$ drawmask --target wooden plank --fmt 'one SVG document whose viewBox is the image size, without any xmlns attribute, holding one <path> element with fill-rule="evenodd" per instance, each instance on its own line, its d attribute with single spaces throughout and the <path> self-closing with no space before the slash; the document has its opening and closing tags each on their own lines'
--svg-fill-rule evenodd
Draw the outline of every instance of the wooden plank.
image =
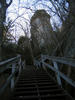
<svg viewBox="0 0 75 100">
<path fill-rule="evenodd" d="M 54 66 L 54 67 L 56 70 L 57 71 L 56 74 L 57 81 L 60 86 L 62 86 L 60 75 L 57 63 L 55 62 L 53 62 Z"/>
<path fill-rule="evenodd" d="M 42 55 L 43 59 L 43 61 L 47 59 L 52 60 L 50 61 L 55 61 L 60 63 L 69 65 L 75 68 L 75 59 L 68 58 L 62 57 L 55 57 L 44 55 Z"/>
<path fill-rule="evenodd" d="M 13 76 L 11 79 L 11 89 L 15 88 L 14 87 L 14 82 L 15 80 Z M 12 66 L 12 74 L 16 73 L 15 72 L 15 63 L 13 63 Z"/>
<path fill-rule="evenodd" d="M 16 60 L 21 57 L 19 54 L 18 56 L 7 60 L 0 62 L 0 66 L 2 66 L 15 60 Z"/>
<path fill-rule="evenodd" d="M 75 81 L 73 81 L 73 80 L 69 78 L 61 72 L 59 70 L 59 73 L 60 77 L 61 77 L 68 83 L 72 86 L 75 87 Z M 43 63 L 44 65 L 49 68 L 56 73 L 57 71 L 54 67 L 50 65 L 45 63 L 44 61 Z"/>
</svg>

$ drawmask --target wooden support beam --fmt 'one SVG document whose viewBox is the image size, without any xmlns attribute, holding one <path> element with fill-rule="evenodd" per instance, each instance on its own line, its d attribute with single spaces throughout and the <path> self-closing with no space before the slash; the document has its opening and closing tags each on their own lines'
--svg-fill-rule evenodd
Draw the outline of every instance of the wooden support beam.
<svg viewBox="0 0 75 100">
<path fill-rule="evenodd" d="M 56 73 L 55 71 L 56 75 L 57 81 L 60 86 L 62 87 L 61 78 L 60 79 L 59 69 L 57 63 L 54 61 L 53 60 L 54 68 L 56 69 Z"/>
</svg>

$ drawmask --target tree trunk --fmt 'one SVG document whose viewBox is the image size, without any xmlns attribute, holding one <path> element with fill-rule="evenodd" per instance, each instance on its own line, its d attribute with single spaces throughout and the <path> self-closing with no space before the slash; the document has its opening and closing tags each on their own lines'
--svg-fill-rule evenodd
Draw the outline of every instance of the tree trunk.
<svg viewBox="0 0 75 100">
<path fill-rule="evenodd" d="M 2 58 L 2 46 L 1 48 L 3 37 L 3 33 L 4 27 L 4 23 L 6 19 L 6 12 L 7 8 L 11 5 L 12 1 L 13 0 L 10 0 L 9 4 L 6 3 L 6 0 L 0 0 L 0 6 L 1 4 L 0 11 L 0 61 Z"/>
</svg>

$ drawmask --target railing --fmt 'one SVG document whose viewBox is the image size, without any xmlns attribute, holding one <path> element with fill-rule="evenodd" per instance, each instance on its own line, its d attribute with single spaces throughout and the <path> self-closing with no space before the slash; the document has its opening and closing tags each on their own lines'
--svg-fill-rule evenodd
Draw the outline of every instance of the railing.
<svg viewBox="0 0 75 100">
<path fill-rule="evenodd" d="M 50 68 L 53 72 L 55 72 L 56 78 L 57 78 L 57 81 L 59 85 L 62 86 L 62 83 L 61 83 L 61 78 L 63 78 L 67 83 L 69 83 L 71 86 L 75 87 L 75 81 L 74 81 L 65 75 L 66 75 L 59 71 L 59 68 L 57 63 L 66 64 L 69 65 L 69 67 L 72 67 L 75 68 L 75 59 L 64 58 L 64 57 L 51 57 L 46 55 L 41 55 L 41 61 L 40 62 L 36 60 L 34 60 L 34 65 L 36 65 L 38 67 L 42 65 L 45 68 L 47 67 Z M 45 62 L 46 59 L 47 59 L 53 63 L 53 66 Z M 40 65 L 40 64 L 42 64 Z M 68 66 L 67 66 L 68 67 Z"/>
<path fill-rule="evenodd" d="M 21 69 L 21 56 L 19 55 L 16 57 L 12 58 L 5 61 L 0 62 L 0 75 L 3 75 L 4 72 L 9 69 L 11 70 L 11 73 L 7 79 L 5 83 L 0 89 L 0 96 L 2 94 L 9 84 L 10 84 L 12 90 L 14 87 L 16 79 L 15 81 L 15 75 L 18 71 L 17 79 L 16 77 L 17 80 L 19 73 L 20 75 Z"/>
</svg>

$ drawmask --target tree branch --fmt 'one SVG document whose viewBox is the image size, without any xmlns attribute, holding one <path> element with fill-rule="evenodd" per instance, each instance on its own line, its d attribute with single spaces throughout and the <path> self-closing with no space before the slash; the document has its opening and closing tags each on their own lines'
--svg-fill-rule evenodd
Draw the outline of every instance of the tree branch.
<svg viewBox="0 0 75 100">
<path fill-rule="evenodd" d="M 11 4 L 13 0 L 10 0 L 9 4 L 7 4 L 7 6 L 8 8 Z"/>
</svg>

